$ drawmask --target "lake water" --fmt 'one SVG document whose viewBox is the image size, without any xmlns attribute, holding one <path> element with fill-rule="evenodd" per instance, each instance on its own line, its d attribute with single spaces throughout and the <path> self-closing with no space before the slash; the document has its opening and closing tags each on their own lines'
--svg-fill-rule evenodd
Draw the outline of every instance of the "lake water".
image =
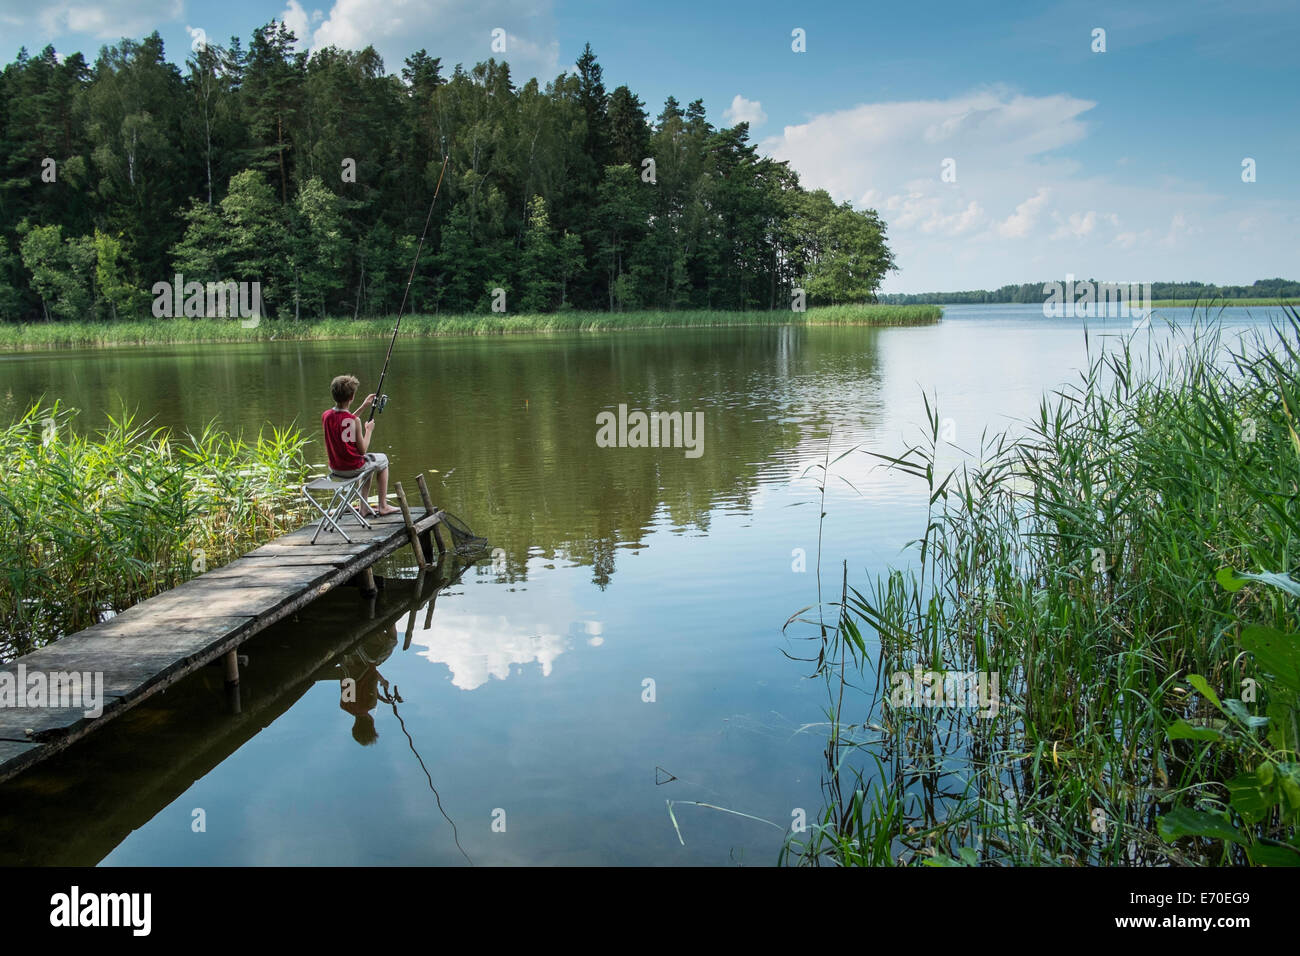
<svg viewBox="0 0 1300 956">
<path fill-rule="evenodd" d="M 1074 379 L 1087 358 L 1081 320 L 1043 318 L 1038 306 L 950 306 L 935 327 L 691 330 L 401 341 L 395 354 L 374 447 L 388 452 L 396 481 L 427 471 L 434 499 L 499 548 L 439 593 L 431 616 L 414 590 L 407 549 L 381 567 L 390 583 L 373 605 L 346 589 L 247 643 L 241 715 L 226 712 L 219 668 L 194 675 L 0 791 L 0 861 L 133 865 L 318 864 L 774 864 L 794 812 L 819 813 L 827 699 L 825 684 L 808 678 L 807 644 L 781 631 L 789 616 L 817 600 L 818 476 L 811 466 L 855 447 L 895 454 L 920 437 L 924 392 L 936 398 L 948 438 L 973 452 L 983 429 L 1000 430 L 1033 413 L 1044 390 Z M 340 340 L 0 355 L 5 416 L 42 394 L 81 409 L 82 429 L 125 406 L 160 424 L 197 429 L 208 420 L 253 434 L 262 423 L 298 424 L 315 436 L 332 375 L 351 371 L 372 389 L 388 343 Z M 854 584 L 910 559 L 904 545 L 921 532 L 925 501 L 918 482 L 887 472 L 860 450 L 834 464 L 820 546 L 827 599 L 837 597 L 843 560 Z M 597 447 L 597 414 L 623 405 L 646 411 L 703 413 L 703 454 L 691 458 L 683 448 Z M 382 675 L 402 701 L 340 705 L 340 680 L 353 676 L 364 692 Z M 1226 309 L 1221 318 L 1233 329 L 1265 323 L 1279 311 Z M 1090 337 L 1134 334 L 1129 320 L 1090 323 Z"/>
</svg>

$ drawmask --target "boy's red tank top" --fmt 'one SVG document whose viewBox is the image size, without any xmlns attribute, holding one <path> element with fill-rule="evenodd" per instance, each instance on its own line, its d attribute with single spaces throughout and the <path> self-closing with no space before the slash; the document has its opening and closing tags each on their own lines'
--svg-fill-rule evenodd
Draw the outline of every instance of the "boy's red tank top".
<svg viewBox="0 0 1300 956">
<path fill-rule="evenodd" d="M 360 419 L 351 412 L 331 408 L 322 413 L 322 421 L 329 465 L 331 471 L 353 471 L 361 469 L 365 464 L 365 460 L 356 446 L 355 437 L 361 434 L 362 426 Z M 354 421 L 352 441 L 345 441 L 343 434 L 343 427 L 348 420 Z"/>
</svg>

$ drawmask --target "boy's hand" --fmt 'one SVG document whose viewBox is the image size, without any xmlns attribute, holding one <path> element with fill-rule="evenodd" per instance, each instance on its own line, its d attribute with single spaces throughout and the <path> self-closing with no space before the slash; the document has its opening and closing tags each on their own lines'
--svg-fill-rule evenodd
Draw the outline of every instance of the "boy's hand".
<svg viewBox="0 0 1300 956">
<path fill-rule="evenodd" d="M 374 428 L 376 423 L 374 419 L 367 421 L 364 425 L 364 432 L 368 438 Z"/>
<path fill-rule="evenodd" d="M 367 396 L 363 401 L 360 407 L 360 410 L 363 410 L 368 407 L 374 402 L 376 395 L 372 393 Z"/>
</svg>

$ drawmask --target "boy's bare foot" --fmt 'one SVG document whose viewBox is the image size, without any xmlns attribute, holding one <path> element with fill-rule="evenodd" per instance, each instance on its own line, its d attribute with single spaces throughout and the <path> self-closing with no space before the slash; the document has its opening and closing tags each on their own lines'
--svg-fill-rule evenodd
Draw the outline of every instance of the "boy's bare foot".
<svg viewBox="0 0 1300 956">
<path fill-rule="evenodd" d="M 385 506 L 377 512 L 377 516 L 386 516 L 392 514 L 398 513 L 400 509 L 390 506 Z"/>
</svg>

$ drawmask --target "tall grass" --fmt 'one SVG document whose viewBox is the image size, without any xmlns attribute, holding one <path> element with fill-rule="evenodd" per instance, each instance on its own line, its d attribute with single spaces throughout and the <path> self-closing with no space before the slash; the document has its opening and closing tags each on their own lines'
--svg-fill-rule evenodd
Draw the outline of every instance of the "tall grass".
<svg viewBox="0 0 1300 956">
<path fill-rule="evenodd" d="M 813 308 L 803 313 L 787 311 L 736 312 L 718 311 L 641 311 L 610 313 L 569 312 L 525 315 L 499 314 L 441 315 L 409 315 L 402 319 L 402 334 L 414 337 L 542 332 L 605 332 L 637 329 L 804 325 L 849 325 L 900 326 L 934 324 L 943 314 L 939 306 L 846 305 Z M 310 321 L 265 320 L 248 330 L 237 320 L 163 319 L 109 323 L 66 322 L 0 325 L 0 350 L 224 342 L 380 338 L 392 333 L 394 318 L 356 320 L 339 318 Z"/>
<path fill-rule="evenodd" d="M 940 412 L 927 401 L 927 438 L 898 455 L 864 452 L 923 483 L 930 509 L 914 562 L 832 602 L 836 624 L 814 632 L 817 668 L 831 685 L 832 725 L 824 783 L 828 806 L 816 826 L 788 841 L 786 858 L 805 864 L 919 863 L 941 864 L 1300 864 L 1300 769 L 1296 749 L 1300 679 L 1296 570 L 1300 525 L 1300 316 L 1290 308 L 1284 325 L 1229 346 L 1216 328 L 1197 328 L 1139 362 L 1133 338 L 1094 354 L 1080 382 L 1045 397 L 1023 434 L 985 436 L 969 462 L 941 470 Z M 961 706 L 927 706 L 891 698 L 898 674 L 976 672 L 1000 678 L 996 714 Z M 1282 589 L 1248 586 L 1223 568 L 1262 572 Z"/>
<path fill-rule="evenodd" d="M 64 634 L 88 627 L 109 611 L 117 611 L 178 584 L 201 569 L 221 565 L 252 545 L 297 526 L 304 515 L 295 490 L 306 471 L 302 452 L 306 441 L 297 431 L 271 428 L 249 442 L 209 425 L 197 434 L 174 435 L 170 430 L 139 424 L 127 413 L 90 435 L 75 430 L 76 413 L 56 405 L 34 405 L 18 420 L 0 430 L 0 456 L 5 463 L 0 488 L 0 659 L 24 653 Z"/>
</svg>

